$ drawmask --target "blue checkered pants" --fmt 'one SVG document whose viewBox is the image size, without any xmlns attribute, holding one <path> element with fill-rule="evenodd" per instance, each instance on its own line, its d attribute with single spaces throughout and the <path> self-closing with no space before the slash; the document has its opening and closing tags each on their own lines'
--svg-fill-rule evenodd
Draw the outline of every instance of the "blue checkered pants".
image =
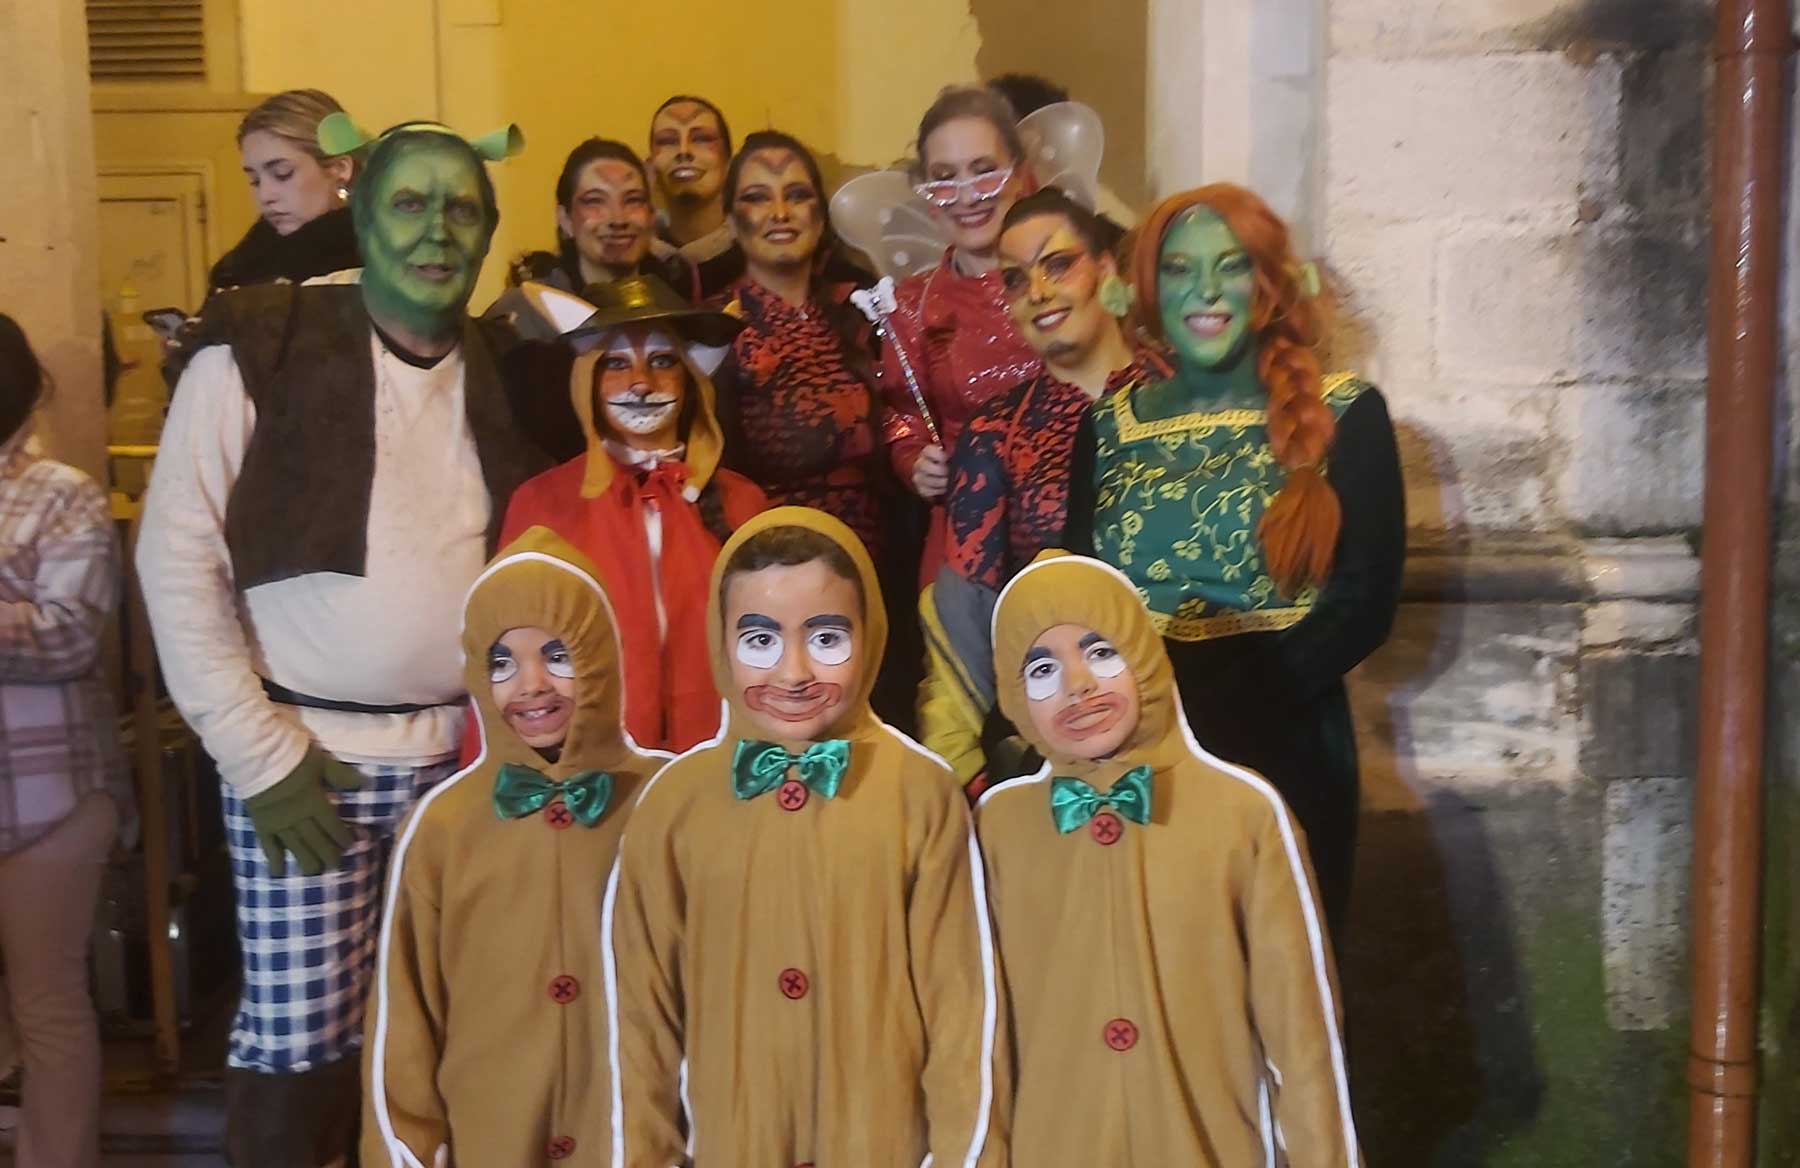
<svg viewBox="0 0 1800 1168">
<path fill-rule="evenodd" d="M 225 826 L 236 897 L 238 933 L 242 956 L 242 991 L 228 1047 L 227 1065 L 261 1072 L 298 1074 L 354 1055 L 361 1047 L 363 1011 L 376 954 L 387 863 L 398 824 L 420 795 L 456 770 L 454 762 L 419 767 L 360 765 L 367 782 L 358 790 L 329 792 L 355 838 L 338 867 L 312 877 L 301 875 L 290 855 L 285 877 L 273 877 L 244 805 L 227 786 L 223 797 Z"/>
</svg>

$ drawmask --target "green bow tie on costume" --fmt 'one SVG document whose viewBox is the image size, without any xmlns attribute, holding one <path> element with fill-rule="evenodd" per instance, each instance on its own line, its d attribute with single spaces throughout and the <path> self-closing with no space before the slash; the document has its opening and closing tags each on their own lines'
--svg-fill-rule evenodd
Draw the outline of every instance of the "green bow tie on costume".
<svg viewBox="0 0 1800 1168">
<path fill-rule="evenodd" d="M 560 795 L 579 824 L 591 828 L 598 823 L 609 805 L 615 778 L 606 771 L 586 771 L 559 782 L 550 781 L 539 771 L 527 765 L 509 763 L 501 766 L 493 793 L 493 807 L 502 819 L 516 819 L 538 812 Z"/>
<path fill-rule="evenodd" d="M 1052 778 L 1050 796 L 1051 812 L 1058 831 L 1067 834 L 1089 822 L 1104 807 L 1109 806 L 1126 818 L 1141 825 L 1149 824 L 1151 817 L 1152 772 L 1149 766 L 1138 766 L 1127 772 L 1104 795 L 1085 781 L 1070 777 Z"/>
<path fill-rule="evenodd" d="M 738 799 L 749 800 L 768 792 L 780 783 L 790 767 L 797 767 L 800 779 L 808 787 L 827 799 L 835 797 L 849 763 L 850 743 L 842 738 L 814 743 L 797 757 L 776 743 L 740 739 L 735 749 L 733 764 L 733 790 Z"/>
</svg>

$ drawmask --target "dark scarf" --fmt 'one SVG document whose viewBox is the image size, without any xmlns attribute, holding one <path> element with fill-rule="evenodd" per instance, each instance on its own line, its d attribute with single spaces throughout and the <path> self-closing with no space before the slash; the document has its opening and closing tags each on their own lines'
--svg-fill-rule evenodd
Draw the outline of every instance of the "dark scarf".
<svg viewBox="0 0 1800 1168">
<path fill-rule="evenodd" d="M 285 280 L 297 284 L 311 278 L 362 265 L 349 208 L 338 208 L 315 218 L 284 237 L 264 220 L 260 218 L 237 245 L 216 263 L 211 273 L 210 285 L 214 290 Z"/>
<path fill-rule="evenodd" d="M 374 370 L 370 357 L 370 322 L 357 285 L 262 285 L 215 296 L 204 323 L 206 344 L 229 344 L 256 412 L 256 424 L 226 510 L 225 534 L 237 590 L 320 571 L 359 576 L 365 574 L 370 498 L 375 467 Z M 490 500 L 489 551 L 494 549 L 507 501 L 516 487 L 548 464 L 513 423 L 492 346 L 473 321 L 465 321 L 462 338 L 465 409 Z"/>
</svg>

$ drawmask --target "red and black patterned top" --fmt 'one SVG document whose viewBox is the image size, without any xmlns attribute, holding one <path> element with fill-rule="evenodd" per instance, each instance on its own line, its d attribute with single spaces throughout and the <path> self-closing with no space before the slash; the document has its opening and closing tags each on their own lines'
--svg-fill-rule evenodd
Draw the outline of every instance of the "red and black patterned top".
<svg viewBox="0 0 1800 1168">
<path fill-rule="evenodd" d="M 952 460 L 951 481 L 947 497 L 946 560 L 951 571 L 971 582 L 995 591 L 1045 548 L 1060 546 L 1066 520 L 1075 440 L 1081 421 L 1095 400 L 1078 386 L 1061 381 L 1045 371 L 987 402 L 966 424 Z M 1166 366 L 1152 351 L 1140 348 L 1131 363 L 1109 376 L 1102 397 L 1147 376 L 1161 379 L 1170 376 Z"/>
<path fill-rule="evenodd" d="M 869 326 L 847 302 L 855 284 L 834 284 L 803 306 L 795 307 L 747 277 L 731 287 L 726 310 L 745 322 L 715 378 L 721 419 L 726 432 L 726 464 L 756 482 L 774 505 L 801 505 L 825 511 L 852 528 L 874 555 L 881 541 L 881 481 L 885 456 L 877 427 L 878 403 L 874 389 L 858 367 L 866 365 Z M 846 343 L 832 320 L 852 321 L 860 348 Z"/>
</svg>

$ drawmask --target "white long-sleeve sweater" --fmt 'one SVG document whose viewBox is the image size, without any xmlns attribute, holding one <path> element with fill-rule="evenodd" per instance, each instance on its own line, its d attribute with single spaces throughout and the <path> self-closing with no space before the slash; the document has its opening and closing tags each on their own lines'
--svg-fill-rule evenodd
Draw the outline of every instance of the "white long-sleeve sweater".
<svg viewBox="0 0 1800 1168">
<path fill-rule="evenodd" d="M 489 503 L 464 405 L 463 361 L 459 350 L 426 370 L 396 358 L 371 332 L 371 356 L 376 368 L 376 452 L 364 577 L 319 572 L 237 591 L 224 535 L 226 508 L 255 424 L 255 411 L 229 347 L 211 347 L 196 354 L 176 390 L 146 500 L 136 559 L 165 679 L 176 704 L 218 764 L 221 775 L 241 798 L 266 790 L 294 769 L 312 742 L 351 762 L 421 765 L 453 756 L 464 715 L 452 704 L 404 715 L 369 715 L 278 705 L 264 695 L 261 678 L 313 697 L 371 705 L 451 703 L 462 694 L 459 634 L 463 597 L 484 564 Z"/>
</svg>

